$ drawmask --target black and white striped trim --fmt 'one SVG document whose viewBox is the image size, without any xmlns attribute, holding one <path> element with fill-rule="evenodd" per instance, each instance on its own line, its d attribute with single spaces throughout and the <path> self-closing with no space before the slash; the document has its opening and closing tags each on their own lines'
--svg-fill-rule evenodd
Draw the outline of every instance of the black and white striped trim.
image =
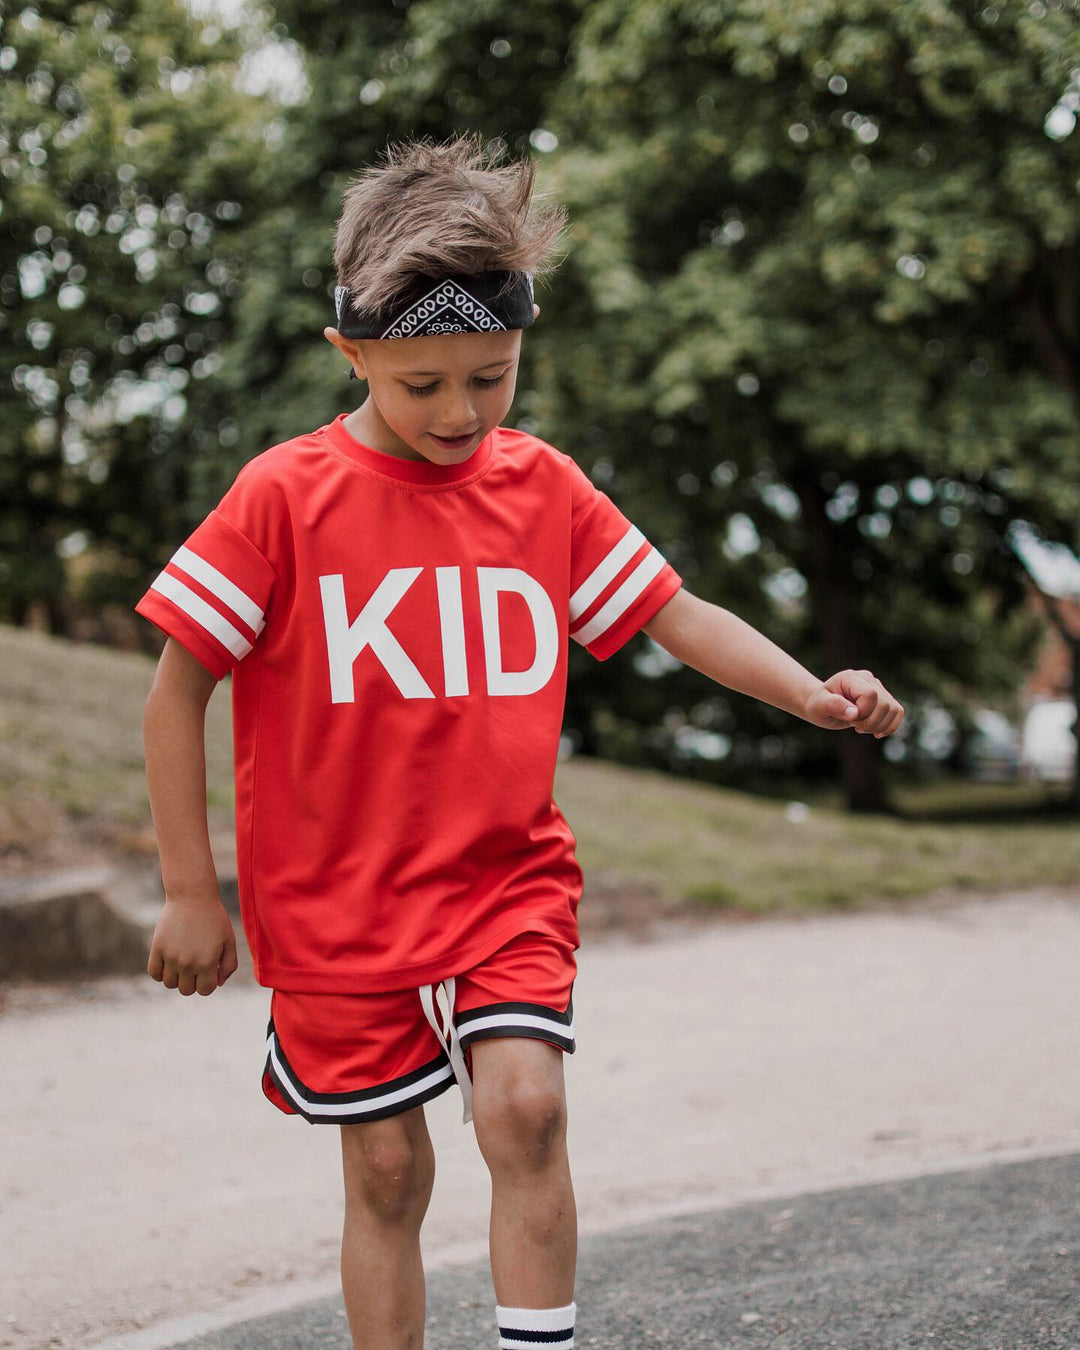
<svg viewBox="0 0 1080 1350">
<path fill-rule="evenodd" d="M 453 1071 L 445 1053 L 441 1052 L 431 1061 L 407 1074 L 374 1087 L 343 1093 L 317 1093 L 306 1087 L 289 1064 L 280 1045 L 271 1018 L 267 1034 L 267 1057 L 265 1070 L 284 1097 L 296 1111 L 311 1123 L 360 1123 L 383 1119 L 400 1113 L 435 1098 L 448 1089 L 455 1081 Z"/>
<path fill-rule="evenodd" d="M 552 1042 L 568 1053 L 574 1053 L 575 1049 L 572 994 L 565 1013 L 561 1013 L 543 1005 L 521 1002 L 501 1002 L 462 1012 L 454 1017 L 462 1048 L 476 1040 L 500 1037 L 530 1037 Z"/>
<path fill-rule="evenodd" d="M 496 1320 L 499 1332 L 499 1350 L 536 1350 L 536 1346 L 556 1347 L 560 1350 L 573 1350 L 576 1318 L 576 1303 L 572 1302 L 565 1307 L 548 1309 L 533 1309 L 511 1308 L 496 1305 Z"/>
</svg>

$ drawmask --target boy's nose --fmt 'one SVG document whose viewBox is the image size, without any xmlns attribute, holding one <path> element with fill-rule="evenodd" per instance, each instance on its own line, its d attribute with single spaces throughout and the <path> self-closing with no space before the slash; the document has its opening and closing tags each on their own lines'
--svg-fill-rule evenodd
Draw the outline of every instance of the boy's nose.
<svg viewBox="0 0 1080 1350">
<path fill-rule="evenodd" d="M 451 438 L 469 433 L 476 429 L 479 420 L 470 399 L 462 397 L 449 400 L 440 410 L 443 429 L 438 434 Z"/>
</svg>

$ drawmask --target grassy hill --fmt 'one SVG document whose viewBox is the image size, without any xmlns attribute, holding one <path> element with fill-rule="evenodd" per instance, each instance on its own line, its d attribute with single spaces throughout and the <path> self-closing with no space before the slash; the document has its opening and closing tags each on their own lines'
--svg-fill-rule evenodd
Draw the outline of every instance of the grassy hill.
<svg viewBox="0 0 1080 1350">
<path fill-rule="evenodd" d="M 147 856 L 156 851 L 146 792 L 141 725 L 143 703 L 153 679 L 154 659 L 0 625 L 0 862 L 5 870 L 75 864 L 89 855 Z M 229 830 L 232 819 L 231 745 L 229 688 L 226 683 L 212 696 L 207 721 L 208 805 L 212 829 Z"/>
<path fill-rule="evenodd" d="M 645 896 L 661 910 L 692 904 L 751 912 L 849 907 L 958 887 L 991 890 L 1024 885 L 1080 883 L 1080 834 L 1074 817 L 1046 810 L 1053 797 L 1045 789 L 953 786 L 898 794 L 903 818 L 857 817 L 839 810 L 836 792 L 800 797 L 812 807 L 804 822 L 787 819 L 786 804 L 640 770 L 580 758 L 561 764 L 555 793 L 578 838 L 580 859 L 597 894 Z M 155 666 L 153 659 L 0 626 L 0 871 L 18 871 L 111 858 L 153 858 L 155 849 L 142 760 L 141 714 Z M 232 823 L 230 700 L 227 680 L 213 695 L 207 714 L 208 810 L 212 832 L 227 835 Z"/>
</svg>

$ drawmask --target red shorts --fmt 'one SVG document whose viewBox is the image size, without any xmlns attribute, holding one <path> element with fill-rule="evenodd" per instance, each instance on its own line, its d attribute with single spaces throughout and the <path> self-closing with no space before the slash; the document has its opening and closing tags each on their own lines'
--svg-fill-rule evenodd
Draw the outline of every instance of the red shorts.
<svg viewBox="0 0 1080 1350">
<path fill-rule="evenodd" d="M 457 1078 L 465 1099 L 465 1120 L 471 1117 L 471 1043 L 493 1037 L 526 1037 L 544 1040 L 568 1053 L 575 1052 L 572 989 L 577 968 L 571 944 L 545 935 L 527 932 L 512 939 L 472 969 L 440 983 L 450 1017 L 438 1002 L 437 986 L 359 995 L 273 992 L 262 1086 L 266 1097 L 283 1112 L 301 1115 L 311 1123 L 357 1123 L 382 1119 L 409 1110 L 445 1092 Z"/>
</svg>

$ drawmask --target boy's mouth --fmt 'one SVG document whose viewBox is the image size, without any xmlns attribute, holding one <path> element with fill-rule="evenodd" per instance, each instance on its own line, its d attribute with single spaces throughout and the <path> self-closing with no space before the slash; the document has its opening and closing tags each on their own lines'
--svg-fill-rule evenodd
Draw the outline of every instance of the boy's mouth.
<svg viewBox="0 0 1080 1350">
<path fill-rule="evenodd" d="M 460 437 L 449 438 L 430 433 L 429 434 L 438 445 L 448 450 L 460 450 L 468 446 L 477 434 L 476 430 Z"/>
</svg>

